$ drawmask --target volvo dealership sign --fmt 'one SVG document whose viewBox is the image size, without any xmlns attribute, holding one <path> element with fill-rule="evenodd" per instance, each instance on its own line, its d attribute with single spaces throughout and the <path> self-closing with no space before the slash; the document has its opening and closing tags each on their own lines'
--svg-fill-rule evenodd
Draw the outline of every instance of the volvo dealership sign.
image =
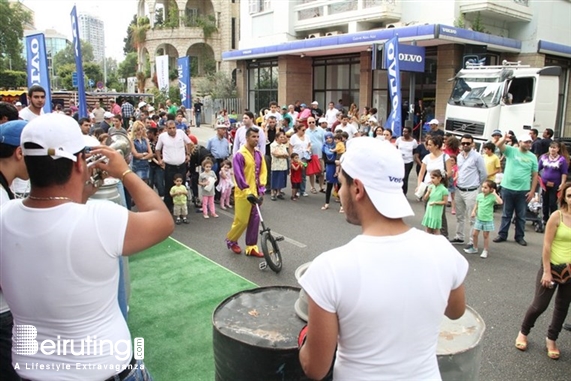
<svg viewBox="0 0 571 381">
<path fill-rule="evenodd" d="M 398 48 L 399 52 L 398 57 L 400 71 L 413 72 L 425 72 L 425 48 L 417 46 L 403 44 L 399 44 Z M 385 60 L 379 60 L 373 54 L 373 68 L 387 70 L 388 68 L 384 66 Z M 377 49 L 373 50 L 376 52 L 383 49 L 384 45 L 376 45 Z"/>
</svg>

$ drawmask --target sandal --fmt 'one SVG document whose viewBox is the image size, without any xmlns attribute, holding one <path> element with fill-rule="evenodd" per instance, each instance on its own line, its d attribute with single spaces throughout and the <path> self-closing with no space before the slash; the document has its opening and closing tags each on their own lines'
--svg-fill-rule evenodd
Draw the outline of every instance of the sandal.
<svg viewBox="0 0 571 381">
<path fill-rule="evenodd" d="M 515 346 L 516 348 L 521 351 L 526 351 L 527 349 L 528 344 L 527 341 L 527 337 L 520 333 L 519 334 L 517 338 L 516 337 Z M 525 337 L 525 340 L 521 340 L 520 337 L 520 336 Z"/>
<path fill-rule="evenodd" d="M 343 207 L 340 207 L 339 213 L 344 213 L 344 211 Z"/>
<path fill-rule="evenodd" d="M 312 194 L 317 194 L 318 193 L 316 189 L 315 188 L 311 188 L 311 190 L 310 190 Z"/>
<path fill-rule="evenodd" d="M 326 193 L 325 189 L 322 188 L 318 191 L 321 193 Z"/>
<path fill-rule="evenodd" d="M 556 349 L 550 350 L 548 346 L 547 347 L 547 342 L 551 340 L 547 339 L 546 338 L 546 343 L 547 355 L 550 359 L 557 360 L 560 358 L 560 353 L 559 349 Z"/>
<path fill-rule="evenodd" d="M 322 208 L 321 206 L 321 210 L 327 210 L 329 207 L 328 203 L 327 205 L 326 203 Z"/>
</svg>

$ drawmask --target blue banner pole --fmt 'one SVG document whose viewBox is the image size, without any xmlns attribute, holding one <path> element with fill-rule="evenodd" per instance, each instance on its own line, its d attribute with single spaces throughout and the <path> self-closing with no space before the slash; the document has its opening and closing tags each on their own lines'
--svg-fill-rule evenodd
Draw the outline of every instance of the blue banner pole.
<svg viewBox="0 0 571 381">
<path fill-rule="evenodd" d="M 395 36 L 385 43 L 383 56 L 385 67 L 388 72 L 388 82 L 391 110 L 386 122 L 385 127 L 390 128 L 392 132 L 393 136 L 401 136 L 402 122 L 402 108 L 400 76 L 399 57 L 399 51 L 398 36 Z"/>
<path fill-rule="evenodd" d="M 78 108 L 78 112 L 79 118 L 87 117 L 88 115 L 84 80 L 84 76 L 80 40 L 79 29 L 76 6 L 74 6 L 70 14 L 71 18 L 71 22 L 73 39 L 73 49 L 76 63 L 77 81 L 78 99 L 79 97 Z"/>
<path fill-rule="evenodd" d="M 178 77 L 179 81 L 180 95 L 181 105 L 185 106 L 188 110 L 192 107 L 191 94 L 191 90 L 190 61 L 190 57 L 178 57 Z"/>
<path fill-rule="evenodd" d="M 45 104 L 43 108 L 43 113 L 49 113 L 52 111 L 51 92 L 50 80 L 49 76 L 47 55 L 45 43 L 44 33 L 27 36 L 26 39 L 27 66 L 27 83 L 29 88 L 35 85 L 41 86 L 45 91 Z"/>
</svg>

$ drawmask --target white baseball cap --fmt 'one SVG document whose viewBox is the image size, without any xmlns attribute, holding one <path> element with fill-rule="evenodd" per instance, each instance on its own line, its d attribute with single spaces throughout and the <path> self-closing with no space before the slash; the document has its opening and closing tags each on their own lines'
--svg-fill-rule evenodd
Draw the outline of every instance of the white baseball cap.
<svg viewBox="0 0 571 381">
<path fill-rule="evenodd" d="M 396 219 L 415 215 L 402 190 L 402 186 L 404 179 L 404 163 L 400 151 L 387 141 L 364 137 L 351 139 L 347 143 L 347 150 L 341 158 L 341 166 L 344 172 L 352 178 L 360 180 L 363 184 L 369 198 L 379 213 L 388 218 Z"/>
<path fill-rule="evenodd" d="M 439 125 L 439 121 L 437 119 L 433 119 L 429 122 L 429 126 L 430 125 L 434 124 Z"/>
<path fill-rule="evenodd" d="M 521 142 L 524 142 L 533 141 L 532 137 L 528 134 L 525 134 L 521 136 L 517 139 Z"/>
<path fill-rule="evenodd" d="M 321 119 L 320 117 L 318 122 L 319 124 L 323 123 L 327 123 L 327 119 L 326 119 L 322 117 Z"/>
<path fill-rule="evenodd" d="M 310 104 L 314 105 L 318 105 L 318 102 L 316 101 L 314 101 Z"/>
<path fill-rule="evenodd" d="M 113 113 L 109 112 L 105 112 L 104 115 L 104 119 L 110 119 L 115 117 L 115 115 Z"/>
<path fill-rule="evenodd" d="M 22 106 L 22 103 L 18 101 L 18 102 L 15 103 L 15 106 Z"/>
<path fill-rule="evenodd" d="M 41 115 L 28 123 L 22 132 L 21 141 L 22 151 L 24 156 L 51 156 L 53 159 L 66 158 L 76 162 L 77 158 L 76 154 L 86 148 L 85 139 L 76 121 L 71 117 L 64 114 L 53 113 Z M 25 148 L 24 143 L 35 143 L 42 148 Z"/>
<path fill-rule="evenodd" d="M 139 109 L 143 107 L 147 106 L 147 103 L 143 102 L 140 102 L 138 105 L 138 107 Z"/>
</svg>

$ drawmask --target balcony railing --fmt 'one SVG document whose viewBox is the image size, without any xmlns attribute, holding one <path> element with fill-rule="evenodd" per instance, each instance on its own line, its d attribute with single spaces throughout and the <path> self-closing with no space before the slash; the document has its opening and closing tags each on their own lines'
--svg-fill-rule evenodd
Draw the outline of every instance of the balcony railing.
<svg viewBox="0 0 571 381">
<path fill-rule="evenodd" d="M 533 13 L 529 6 L 529 0 L 514 0 L 510 1 L 502 0 L 463 0 L 460 4 L 460 12 L 467 15 L 473 14 L 471 15 L 479 14 L 482 18 L 482 20 L 494 20 L 502 22 L 527 22 L 531 21 L 533 17 Z"/>
<path fill-rule="evenodd" d="M 401 16 L 401 5 L 399 0 L 353 0 L 349 1 L 341 0 L 298 0 L 294 8 L 297 17 L 297 21 L 302 23 L 295 28 L 306 29 L 310 27 L 322 27 L 329 22 L 334 23 L 330 26 L 340 23 L 346 23 L 352 19 L 362 20 L 364 15 L 369 19 L 376 19 L 379 21 L 384 21 L 391 22 L 400 20 Z M 379 11 L 372 11 L 376 7 Z"/>
</svg>

